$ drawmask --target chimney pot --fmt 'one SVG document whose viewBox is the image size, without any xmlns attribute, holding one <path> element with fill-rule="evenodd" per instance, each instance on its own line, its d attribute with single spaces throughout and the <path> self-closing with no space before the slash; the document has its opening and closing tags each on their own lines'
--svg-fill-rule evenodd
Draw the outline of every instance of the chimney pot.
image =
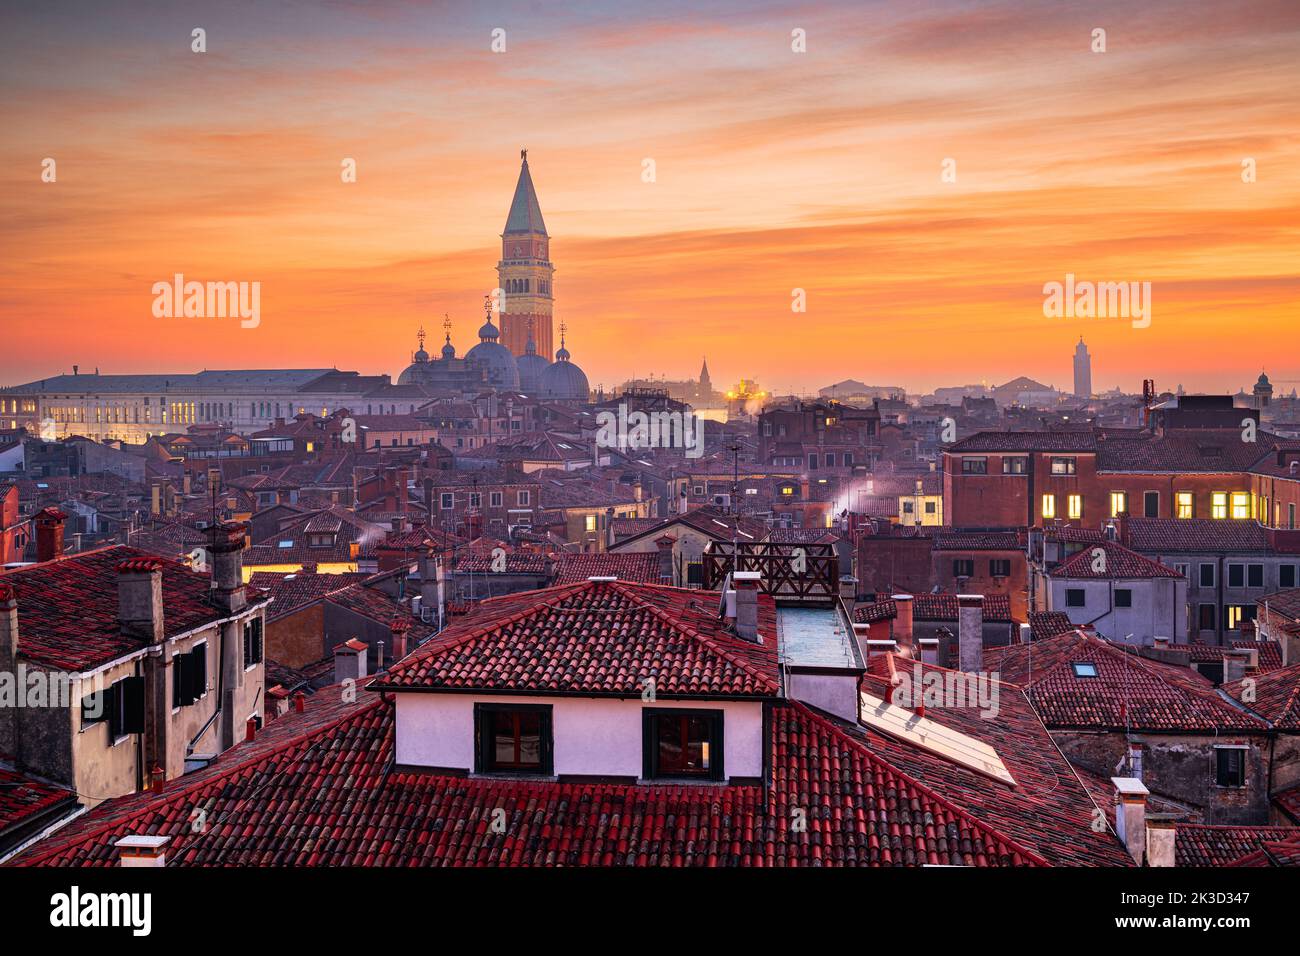
<svg viewBox="0 0 1300 956">
<path fill-rule="evenodd" d="M 1146 849 L 1147 865 L 1151 867 L 1172 867 L 1176 865 L 1176 843 L 1177 829 L 1172 821 L 1149 821 L 1146 827 Z"/>
<path fill-rule="evenodd" d="M 257 718 L 250 716 L 246 722 L 246 741 L 251 741 L 255 738 L 257 731 Z"/>
<path fill-rule="evenodd" d="M 47 507 L 38 512 L 33 521 L 36 527 L 37 555 L 38 562 L 44 562 L 63 558 L 63 547 L 64 525 L 67 515 L 55 507 Z"/>
<path fill-rule="evenodd" d="M 305 699 L 306 695 L 301 691 L 297 691 L 293 695 L 294 708 L 296 712 L 303 713 L 305 708 Z"/>
<path fill-rule="evenodd" d="M 341 683 L 346 680 L 357 680 L 366 676 L 368 646 L 357 638 L 353 638 L 334 647 L 335 675 L 335 683 Z"/>
<path fill-rule="evenodd" d="M 1131 777 L 1112 777 L 1118 801 L 1115 811 L 1117 834 L 1128 850 L 1135 862 L 1140 866 L 1143 860 L 1146 838 L 1145 814 L 1146 802 L 1149 792 L 1141 780 Z"/>
<path fill-rule="evenodd" d="M 118 579 L 118 621 L 123 630 L 147 636 L 151 644 L 161 644 L 165 636 L 162 585 L 163 561 L 152 557 L 134 557 L 122 561 L 117 565 Z"/>
</svg>

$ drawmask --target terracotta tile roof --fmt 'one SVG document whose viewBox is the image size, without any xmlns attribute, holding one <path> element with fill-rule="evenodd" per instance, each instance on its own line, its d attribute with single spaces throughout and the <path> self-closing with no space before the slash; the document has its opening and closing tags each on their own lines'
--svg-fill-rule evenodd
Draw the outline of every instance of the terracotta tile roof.
<svg viewBox="0 0 1300 956">
<path fill-rule="evenodd" d="M 1174 569 L 1145 557 L 1113 541 L 1105 540 L 1075 553 L 1049 572 L 1052 577 L 1075 579 L 1102 579 L 1115 580 L 1169 578 L 1179 578 L 1184 577 Z M 1094 570 L 1094 552 L 1101 548 L 1105 554 L 1105 562 L 1102 571 Z"/>
<path fill-rule="evenodd" d="M 1092 431 L 990 431 L 977 433 L 950 446 L 948 451 L 960 453 L 1035 451 L 1084 452 L 1096 451 L 1098 443 Z"/>
<path fill-rule="evenodd" d="M 1095 804 L 1104 811 L 1111 826 L 1115 826 L 1116 789 L 1112 779 L 1114 772 L 1098 772 L 1071 761 L 1071 766 L 1092 797 Z M 1150 791 L 1146 804 L 1146 813 L 1149 819 L 1153 814 L 1170 821 L 1198 822 L 1200 818 L 1200 810 L 1189 806 L 1157 791 Z"/>
<path fill-rule="evenodd" d="M 1220 826 L 1178 823 L 1176 827 L 1175 850 L 1175 866 L 1224 866 L 1231 865 L 1256 852 L 1266 843 L 1300 841 L 1300 827 L 1240 826 Z"/>
<path fill-rule="evenodd" d="M 1049 728 L 1077 728 L 1166 733 L 1265 732 L 1265 722 L 1243 712 L 1216 694 L 1210 682 L 1186 667 L 1152 661 L 1122 649 L 1101 638 L 1074 631 L 1030 644 L 984 649 L 984 667 L 1006 680 L 1028 687 L 1031 701 Z M 1096 676 L 1078 676 L 1073 666 L 1076 662 L 1094 664 Z"/>
<path fill-rule="evenodd" d="M 999 532 L 946 532 L 935 535 L 933 549 L 947 551 L 980 551 L 985 550 L 1008 551 L 1022 551 L 1025 545 L 1017 532 L 1013 531 Z"/>
<path fill-rule="evenodd" d="M 1021 687 L 998 683 L 996 712 L 981 711 L 980 706 L 927 708 L 925 716 L 950 729 L 992 746 L 1015 782 L 1011 784 L 980 773 L 939 754 L 865 727 L 846 728 L 847 733 L 864 741 L 871 752 L 912 777 L 925 782 L 972 816 L 1054 865 L 1130 866 L 1133 862 L 1111 832 L 1096 833 L 1090 826 L 1095 807 L 1092 795 L 1077 776 L 1030 705 Z M 861 685 L 864 692 L 883 699 L 889 686 L 889 662 L 885 654 L 873 657 Z M 914 680 L 914 664 L 929 678 L 951 674 L 948 669 L 893 656 L 895 670 Z"/>
<path fill-rule="evenodd" d="M 1075 626 L 1069 617 L 1067 613 L 1059 611 L 1036 611 L 1028 614 L 1031 631 L 1031 640 L 1040 641 L 1073 630 Z"/>
<path fill-rule="evenodd" d="M 766 641 L 758 645 L 728 633 L 718 615 L 717 596 L 694 590 L 642 584 L 585 582 L 488 600 L 382 676 L 385 689 L 476 689 L 512 692 L 641 695 L 647 679 L 653 678 L 658 696 L 775 697 L 779 692 L 774 603 L 767 595 L 759 595 L 759 631 Z"/>
<path fill-rule="evenodd" d="M 1281 648 L 1277 641 L 1234 640 L 1230 646 L 1235 649 L 1253 649 L 1258 651 L 1259 673 L 1265 673 L 1282 667 Z M 1174 651 L 1184 651 L 1188 653 L 1189 663 L 1213 662 L 1222 660 L 1229 648 L 1224 646 L 1198 643 L 1179 644 L 1171 643 L 1167 648 Z"/>
<path fill-rule="evenodd" d="M 325 574 L 303 571 L 289 573 L 281 572 L 255 571 L 250 578 L 249 585 L 266 591 L 274 600 L 267 612 L 267 620 L 277 620 L 314 602 L 329 592 L 343 588 L 367 578 L 366 573 L 354 572 L 338 574 Z"/>
<path fill-rule="evenodd" d="M 535 552 L 507 551 L 505 573 L 516 574 L 550 575 L 550 564 L 548 558 L 545 554 Z M 462 551 L 454 560 L 453 566 L 455 573 L 483 575 L 502 572 L 493 572 L 493 558 L 491 553 L 479 553 L 472 551 Z"/>
<path fill-rule="evenodd" d="M 210 576 L 193 572 L 178 562 L 158 558 L 148 552 L 119 545 L 82 553 L 59 560 L 22 568 L 0 575 L 0 581 L 13 587 L 17 594 L 19 617 L 19 652 L 25 659 L 58 669 L 76 672 L 92 669 L 145 647 L 145 639 L 124 635 L 118 620 L 118 564 L 133 557 L 161 562 L 165 628 L 168 637 L 194 629 L 229 616 L 210 603 Z"/>
<path fill-rule="evenodd" d="M 1300 784 L 1296 784 L 1285 790 L 1275 794 L 1272 801 L 1274 806 L 1278 808 L 1286 819 L 1288 819 L 1300 826 Z"/>
<path fill-rule="evenodd" d="M 7 849 L 6 835 L 32 823 L 64 804 L 69 809 L 77 805 L 77 798 L 74 792 L 47 782 L 37 780 L 8 768 L 0 767 L 0 853 Z"/>
<path fill-rule="evenodd" d="M 1260 844 L 1260 849 L 1228 865 L 1235 867 L 1300 867 L 1300 836 L 1287 842 L 1279 841 L 1266 841 Z"/>
<path fill-rule="evenodd" d="M 1242 442 L 1239 429 L 1178 429 L 1162 435 L 1110 436 L 1098 443 L 1098 472 L 1156 473 L 1211 473 L 1220 474 L 1246 471 L 1274 447 L 1275 437 L 1265 432 L 1260 432 L 1255 443 Z"/>
<path fill-rule="evenodd" d="M 1270 548 L 1267 531 L 1252 519 L 1188 519 L 1130 518 L 1127 523 L 1128 546 L 1137 551 L 1152 553 L 1184 552 L 1237 553 L 1268 552 Z"/>
<path fill-rule="evenodd" d="M 1300 662 L 1289 666 L 1251 675 L 1243 679 L 1224 684 L 1221 689 L 1248 709 L 1265 719 L 1275 729 L 1300 733 Z M 1247 702 L 1245 696 L 1253 696 L 1253 701 Z"/>
<path fill-rule="evenodd" d="M 592 576 L 614 576 L 623 581 L 660 584 L 658 552 L 640 553 L 601 553 L 563 553 L 555 556 L 555 574 L 551 584 L 560 585 L 580 583 Z"/>
<path fill-rule="evenodd" d="M 393 630 L 404 628 L 408 630 L 408 640 L 412 645 L 421 642 L 436 630 L 435 626 L 424 623 L 382 590 L 362 584 L 353 584 L 327 593 L 323 599 L 329 603 L 365 617 Z"/>
<path fill-rule="evenodd" d="M 841 540 L 840 536 L 832 530 L 823 528 L 774 528 L 768 534 L 765 540 L 772 543 L 795 544 L 822 543 L 834 543 Z"/>
<path fill-rule="evenodd" d="M 913 595 L 913 621 L 934 622 L 956 622 L 958 618 L 958 606 L 957 595 L 948 593 L 932 594 L 927 593 Z M 896 604 L 887 593 L 881 592 L 874 595 L 875 601 L 855 608 L 855 621 L 859 623 L 872 623 L 894 618 L 897 612 Z M 1009 595 L 985 595 L 983 607 L 984 621 L 999 623 L 1012 622 Z"/>
<path fill-rule="evenodd" d="M 106 802 L 21 855 L 13 865 L 115 866 L 114 840 L 128 834 L 169 835 L 167 866 L 755 866 L 1040 865 L 1045 861 L 885 760 L 829 722 L 798 704 L 777 703 L 770 714 L 771 786 L 640 785 L 542 782 L 453 776 L 393 769 L 393 708 L 372 694 L 349 706 L 328 689 L 307 699 L 305 714 L 290 713 L 274 721 L 252 742 L 243 743 L 159 793 L 147 792 Z M 496 809 L 506 810 L 506 832 L 494 833 L 490 825 Z M 206 810 L 208 829 L 193 833 L 194 808 Z M 808 828 L 801 833 L 791 829 L 798 809 Z"/>
</svg>

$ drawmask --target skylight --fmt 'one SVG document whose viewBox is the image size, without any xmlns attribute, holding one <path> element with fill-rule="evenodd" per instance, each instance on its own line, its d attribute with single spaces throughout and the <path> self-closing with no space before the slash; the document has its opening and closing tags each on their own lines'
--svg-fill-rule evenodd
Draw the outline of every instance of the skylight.
<svg viewBox="0 0 1300 956">
<path fill-rule="evenodd" d="M 1013 786 L 1016 782 L 995 750 L 983 742 L 909 710 L 862 692 L 861 697 L 860 722 L 871 729 L 915 746 L 972 770 Z"/>
<path fill-rule="evenodd" d="M 1072 662 L 1072 667 L 1076 677 L 1085 678 L 1094 678 L 1098 676 L 1096 664 L 1091 662 Z"/>
<path fill-rule="evenodd" d="M 293 547 L 293 540 L 281 540 L 277 543 L 279 548 L 289 548 Z"/>
</svg>

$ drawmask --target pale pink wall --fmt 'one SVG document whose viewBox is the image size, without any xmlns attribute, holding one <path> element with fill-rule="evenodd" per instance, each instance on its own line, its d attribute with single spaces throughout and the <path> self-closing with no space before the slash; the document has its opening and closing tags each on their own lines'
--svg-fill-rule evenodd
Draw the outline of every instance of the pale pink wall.
<svg viewBox="0 0 1300 956">
<path fill-rule="evenodd" d="M 642 769 L 642 707 L 721 709 L 724 713 L 724 769 L 728 777 L 761 777 L 763 754 L 762 704 L 758 702 L 660 701 L 652 705 L 641 701 L 600 698 L 485 696 L 397 692 L 396 760 L 399 764 L 472 770 L 474 762 L 473 745 L 473 709 L 475 703 L 549 704 L 552 708 L 555 774 L 640 776 Z"/>
</svg>

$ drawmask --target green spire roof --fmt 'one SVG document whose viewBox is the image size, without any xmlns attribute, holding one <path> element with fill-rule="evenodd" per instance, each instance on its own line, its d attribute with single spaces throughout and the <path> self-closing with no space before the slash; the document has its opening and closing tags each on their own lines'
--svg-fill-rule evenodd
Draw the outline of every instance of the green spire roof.
<svg viewBox="0 0 1300 956">
<path fill-rule="evenodd" d="M 504 232 L 505 234 L 536 233 L 547 235 L 540 208 L 527 163 L 526 150 L 521 150 L 522 165 Z"/>
</svg>

